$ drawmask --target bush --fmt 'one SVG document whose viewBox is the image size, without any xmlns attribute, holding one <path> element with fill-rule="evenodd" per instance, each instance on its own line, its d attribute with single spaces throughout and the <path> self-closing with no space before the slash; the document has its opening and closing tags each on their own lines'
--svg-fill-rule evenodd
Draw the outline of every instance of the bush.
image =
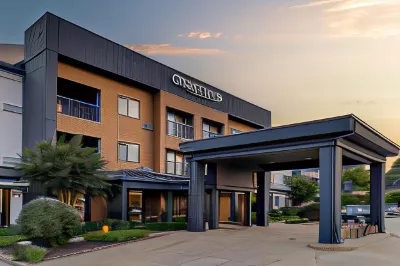
<svg viewBox="0 0 400 266">
<path fill-rule="evenodd" d="M 299 219 L 286 220 L 285 223 L 288 224 L 295 224 L 304 223 L 309 221 L 309 219 L 305 218 L 297 218 Z"/>
<path fill-rule="evenodd" d="M 257 224 L 257 212 L 252 212 L 251 215 L 251 223 L 253 224 Z"/>
<path fill-rule="evenodd" d="M 107 219 L 100 221 L 98 224 L 98 229 L 96 230 L 101 230 L 104 225 L 110 226 L 111 230 L 127 230 L 131 229 L 131 223 L 128 221 L 121 220 L 115 219 Z M 92 231 L 94 231 L 93 229 Z"/>
<path fill-rule="evenodd" d="M 61 244 L 65 242 L 64 239 L 72 237 L 74 235 L 74 231 L 80 224 L 80 217 L 78 212 L 74 207 L 53 199 L 42 199 L 44 198 L 34 200 L 24 205 L 18 218 L 17 223 L 21 226 L 22 232 L 24 235 L 30 238 L 42 238 L 52 243 L 56 243 Z"/>
<path fill-rule="evenodd" d="M 87 233 L 83 236 L 86 241 L 90 241 L 111 242 L 122 242 L 136 239 L 148 236 L 149 232 L 148 230 L 119 230 L 115 231 L 111 231 L 107 233 L 105 233 L 102 231 L 91 232 Z"/>
<path fill-rule="evenodd" d="M 96 222 L 85 222 L 83 226 L 82 225 L 82 229 L 83 233 L 95 231 L 98 231 L 100 229 L 98 223 Z"/>
<path fill-rule="evenodd" d="M 269 217 L 269 222 L 276 222 L 290 220 L 297 219 L 301 218 L 298 216 L 281 216 L 277 217 Z"/>
<path fill-rule="evenodd" d="M 4 247 L 9 246 L 19 241 L 22 241 L 28 239 L 24 236 L 19 235 L 15 235 L 13 236 L 1 236 L 0 239 L 0 247 Z"/>
<path fill-rule="evenodd" d="M 37 263 L 43 260 L 43 259 L 47 252 L 47 250 L 43 248 L 37 246 L 31 245 L 24 245 L 16 244 L 14 245 L 13 246 L 13 256 L 15 260 L 25 261 L 31 263 Z"/>
<path fill-rule="evenodd" d="M 0 228 L 0 236 L 6 236 L 21 235 L 21 227 L 18 225 L 10 225 L 9 227 L 5 228 Z"/>
<path fill-rule="evenodd" d="M 173 217 L 173 222 L 186 222 L 186 215 L 178 215 L 180 216 Z"/>
<path fill-rule="evenodd" d="M 147 223 L 146 222 L 145 227 L 147 230 L 156 231 L 171 231 L 182 230 L 186 230 L 186 223 L 180 222 L 169 222 L 171 223 L 166 222 L 164 223 Z"/>
<path fill-rule="evenodd" d="M 301 208 L 300 212 L 297 214 L 302 218 L 307 218 L 311 221 L 319 221 L 320 217 L 320 204 L 318 203 L 315 203 L 308 205 Z"/>
<path fill-rule="evenodd" d="M 130 225 L 130 229 L 134 229 L 135 228 L 144 226 L 144 224 L 140 222 L 134 221 L 129 221 Z"/>
<path fill-rule="evenodd" d="M 280 208 L 280 211 L 282 211 L 282 215 L 285 216 L 297 216 L 300 210 L 300 208 L 296 207 L 284 207 Z"/>
</svg>

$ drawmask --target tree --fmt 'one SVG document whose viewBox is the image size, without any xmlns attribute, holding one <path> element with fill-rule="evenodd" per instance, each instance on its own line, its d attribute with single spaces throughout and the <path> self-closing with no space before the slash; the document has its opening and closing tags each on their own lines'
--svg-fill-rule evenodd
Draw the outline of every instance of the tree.
<svg viewBox="0 0 400 266">
<path fill-rule="evenodd" d="M 342 177 L 342 182 L 347 181 L 352 181 L 352 183 L 355 189 L 354 190 L 370 191 L 370 172 L 364 168 L 362 167 L 357 167 L 355 168 L 349 169 L 344 171 Z"/>
<path fill-rule="evenodd" d="M 305 176 L 299 175 L 295 175 L 287 179 L 285 183 L 292 189 L 289 193 L 289 194 L 292 199 L 296 204 L 300 204 L 311 200 L 315 197 L 318 192 L 318 184 L 310 178 Z"/>
<path fill-rule="evenodd" d="M 386 193 L 385 198 L 385 202 L 388 203 L 399 203 L 400 201 L 400 191 L 394 191 Z"/>
<path fill-rule="evenodd" d="M 398 183 L 400 182 L 400 158 L 398 158 L 393 164 L 391 169 L 386 173 L 386 184 L 389 185 L 394 185 L 394 182 Z M 398 182 L 395 181 L 399 180 Z"/>
<path fill-rule="evenodd" d="M 38 142 L 34 150 L 24 149 L 21 158 L 21 163 L 15 168 L 23 172 L 23 180 L 30 182 L 38 182 L 43 185 L 45 189 L 54 195 L 57 195 L 60 201 L 72 206 L 82 193 L 91 196 L 97 196 L 106 197 L 112 194 L 111 184 L 107 182 L 107 176 L 103 170 L 106 163 L 97 152 L 95 148 L 82 147 L 82 135 L 75 135 L 69 142 L 65 142 L 65 136 L 61 137 L 58 142 L 43 141 Z"/>
</svg>

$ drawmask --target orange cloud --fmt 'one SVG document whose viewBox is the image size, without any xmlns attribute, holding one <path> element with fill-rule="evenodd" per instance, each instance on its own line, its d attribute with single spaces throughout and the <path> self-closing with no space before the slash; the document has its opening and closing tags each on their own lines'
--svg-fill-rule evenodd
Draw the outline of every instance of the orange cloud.
<svg viewBox="0 0 400 266">
<path fill-rule="evenodd" d="M 197 38 L 201 39 L 214 38 L 218 38 L 222 36 L 222 33 L 220 32 L 213 34 L 209 32 L 190 32 L 187 37 L 190 38 Z"/>
<path fill-rule="evenodd" d="M 311 1 L 307 4 L 291 7 L 294 8 L 304 8 L 329 5 L 329 7 L 323 10 L 327 24 L 327 25 L 331 30 L 330 37 L 340 37 L 338 38 L 349 37 L 376 38 L 387 37 L 396 35 L 400 35 L 400 0 L 321 0 L 319 1 Z"/>
<path fill-rule="evenodd" d="M 219 49 L 212 49 L 194 48 L 174 46 L 170 44 L 134 44 L 132 45 L 126 45 L 126 47 L 134 51 L 144 54 L 155 55 L 155 54 L 172 55 L 215 55 L 220 54 L 225 52 Z"/>
</svg>

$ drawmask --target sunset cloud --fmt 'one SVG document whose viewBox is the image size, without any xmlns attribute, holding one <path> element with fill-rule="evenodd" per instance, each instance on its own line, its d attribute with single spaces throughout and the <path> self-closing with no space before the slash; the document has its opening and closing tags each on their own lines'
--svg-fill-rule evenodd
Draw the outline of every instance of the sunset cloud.
<svg viewBox="0 0 400 266">
<path fill-rule="evenodd" d="M 197 38 L 201 39 L 214 38 L 216 39 L 222 36 L 223 33 L 220 32 L 213 34 L 209 32 L 191 32 L 186 36 L 189 38 Z"/>
<path fill-rule="evenodd" d="M 223 53 L 225 51 L 218 49 L 212 49 L 194 48 L 174 46 L 170 44 L 134 44 L 132 45 L 126 45 L 126 47 L 132 50 L 143 54 L 154 55 L 211 55 L 215 55 Z"/>
<path fill-rule="evenodd" d="M 324 14 L 327 25 L 332 31 L 330 36 L 339 38 L 348 37 L 379 38 L 392 36 L 400 34 L 400 0 L 320 0 L 318 1 L 311 1 L 303 5 L 294 6 L 291 8 L 308 8 L 320 6 L 325 8 L 322 11 Z"/>
</svg>

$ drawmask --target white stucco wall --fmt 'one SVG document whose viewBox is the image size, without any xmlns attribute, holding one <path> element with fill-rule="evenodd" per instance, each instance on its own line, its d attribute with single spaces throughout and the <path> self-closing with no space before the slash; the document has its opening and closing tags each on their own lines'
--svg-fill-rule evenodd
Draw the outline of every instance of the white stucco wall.
<svg viewBox="0 0 400 266">
<path fill-rule="evenodd" d="M 0 69 L 0 166 L 13 167 L 11 161 L 19 159 L 18 154 L 20 154 L 22 150 L 22 114 L 17 113 L 4 110 L 5 109 L 4 104 L 11 105 L 11 108 L 15 110 L 20 110 L 22 107 L 22 77 L 18 75 L 7 72 Z"/>
</svg>

